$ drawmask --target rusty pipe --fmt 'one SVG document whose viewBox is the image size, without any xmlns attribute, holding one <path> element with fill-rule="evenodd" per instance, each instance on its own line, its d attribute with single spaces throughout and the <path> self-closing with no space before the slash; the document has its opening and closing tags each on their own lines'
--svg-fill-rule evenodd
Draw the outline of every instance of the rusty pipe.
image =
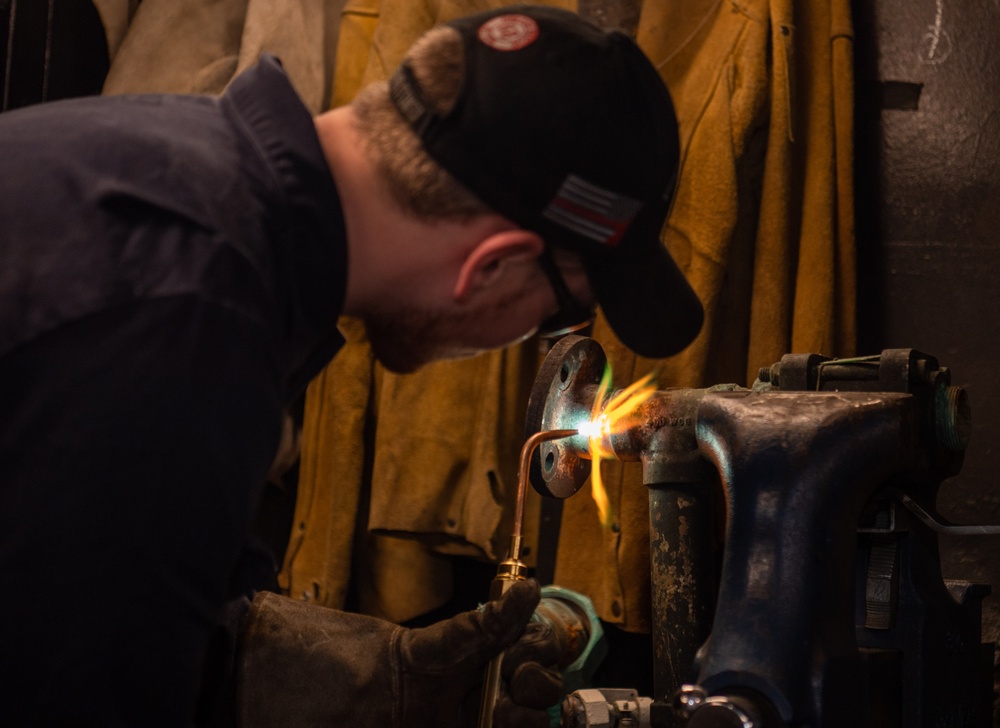
<svg viewBox="0 0 1000 728">
<path fill-rule="evenodd" d="M 715 596 L 715 541 L 713 491 L 717 489 L 717 474 L 699 450 L 695 432 L 695 413 L 706 392 L 740 389 L 735 385 L 723 385 L 707 389 L 667 389 L 656 391 L 625 420 L 618 422 L 615 432 L 601 436 L 600 447 L 621 461 L 640 461 L 650 504 L 650 542 L 655 698 L 665 700 L 690 677 L 696 652 L 709 633 Z M 528 431 L 541 431 L 562 427 L 580 427 L 620 392 L 611 392 L 595 406 L 606 361 L 602 347 L 592 339 L 568 336 L 554 346 L 539 371 L 529 404 Z M 585 483 L 591 467 L 588 439 L 570 437 L 540 446 L 532 484 L 543 495 L 566 499 Z"/>
</svg>

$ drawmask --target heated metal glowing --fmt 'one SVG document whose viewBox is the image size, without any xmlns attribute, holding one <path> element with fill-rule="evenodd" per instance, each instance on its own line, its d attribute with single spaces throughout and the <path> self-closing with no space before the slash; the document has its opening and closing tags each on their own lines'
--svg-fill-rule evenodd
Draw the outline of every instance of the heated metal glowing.
<svg viewBox="0 0 1000 728">
<path fill-rule="evenodd" d="M 592 496 L 596 504 L 602 525 L 609 528 L 613 522 L 613 515 L 609 498 L 601 476 L 601 459 L 616 457 L 609 441 L 610 436 L 630 427 L 635 410 L 656 391 L 654 374 L 650 373 L 614 395 L 605 403 L 612 379 L 610 366 L 606 366 L 592 407 L 590 419 L 578 428 L 578 432 L 588 438 L 588 447 L 593 463 L 591 473 Z"/>
</svg>

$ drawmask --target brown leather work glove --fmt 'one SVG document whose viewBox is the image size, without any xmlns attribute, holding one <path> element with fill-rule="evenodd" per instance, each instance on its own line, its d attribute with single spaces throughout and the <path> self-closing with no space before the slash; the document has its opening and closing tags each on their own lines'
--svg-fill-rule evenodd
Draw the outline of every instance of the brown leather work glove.
<svg viewBox="0 0 1000 728">
<path fill-rule="evenodd" d="M 538 583 L 531 580 L 513 585 L 502 598 L 478 611 L 467 612 L 422 629 L 407 629 L 379 619 L 318 607 L 270 593 L 257 594 L 246 622 L 239 666 L 239 711 L 243 728 L 350 725 L 354 728 L 471 728 L 477 722 L 482 678 L 490 658 L 506 649 L 501 673 L 507 687 L 493 714 L 495 728 L 545 728 L 550 721 L 545 709 L 562 698 L 562 679 L 556 667 L 560 651 L 547 624 L 528 622 L 540 598 Z"/>
</svg>

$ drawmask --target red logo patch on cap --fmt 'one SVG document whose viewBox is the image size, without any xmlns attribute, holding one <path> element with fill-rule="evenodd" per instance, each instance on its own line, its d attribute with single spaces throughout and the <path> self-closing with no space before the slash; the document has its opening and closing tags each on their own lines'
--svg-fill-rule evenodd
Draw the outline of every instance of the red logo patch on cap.
<svg viewBox="0 0 1000 728">
<path fill-rule="evenodd" d="M 478 31 L 478 37 L 481 42 L 497 51 L 514 51 L 522 49 L 535 41 L 539 34 L 539 28 L 535 20 L 527 15 L 519 14 L 506 14 L 492 18 L 481 25 Z"/>
</svg>

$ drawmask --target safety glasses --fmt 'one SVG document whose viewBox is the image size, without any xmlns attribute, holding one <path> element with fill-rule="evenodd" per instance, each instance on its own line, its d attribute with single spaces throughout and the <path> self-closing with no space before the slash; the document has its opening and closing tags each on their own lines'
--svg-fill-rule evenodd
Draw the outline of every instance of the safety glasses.
<svg viewBox="0 0 1000 728">
<path fill-rule="evenodd" d="M 548 279 L 555 294 L 559 310 L 540 325 L 538 335 L 547 338 L 554 338 L 583 329 L 593 321 L 594 315 L 593 309 L 579 303 L 571 293 L 552 255 L 550 248 L 546 245 L 538 259 L 542 269 Z"/>
</svg>

